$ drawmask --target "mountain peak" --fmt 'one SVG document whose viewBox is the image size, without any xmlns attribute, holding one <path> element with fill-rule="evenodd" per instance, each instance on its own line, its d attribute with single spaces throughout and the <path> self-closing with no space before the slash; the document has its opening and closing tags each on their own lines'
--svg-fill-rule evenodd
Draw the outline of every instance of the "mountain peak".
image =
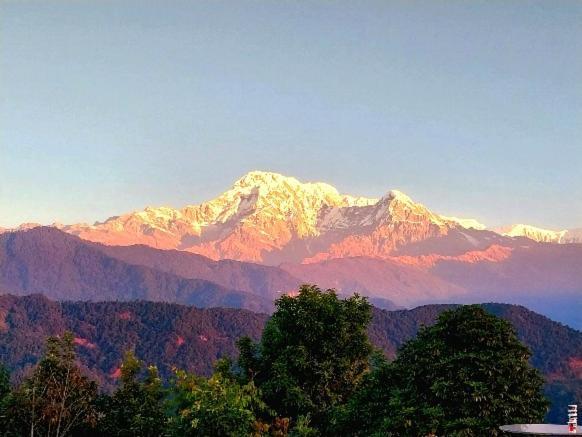
<svg viewBox="0 0 582 437">
<path fill-rule="evenodd" d="M 114 245 L 145 244 L 160 248 L 176 248 L 190 251 L 217 259 L 225 258 L 261 262 L 273 252 L 272 262 L 282 259 L 300 259 L 313 251 L 310 244 L 322 251 L 336 240 L 340 241 L 347 238 L 349 233 L 358 234 L 362 226 L 370 232 L 378 231 L 379 243 L 373 243 L 370 254 L 379 249 L 383 255 L 402 243 L 383 235 L 392 224 L 400 223 L 400 227 L 411 235 L 399 237 L 407 241 L 416 232 L 413 228 L 421 227 L 420 239 L 429 235 L 446 232 L 443 221 L 422 205 L 413 201 L 401 191 L 393 190 L 381 199 L 344 195 L 331 185 L 321 182 L 302 182 L 295 178 L 272 172 L 255 170 L 244 175 L 236 181 L 231 188 L 219 196 L 202 204 L 187 206 L 181 209 L 148 207 L 143 210 L 112 218 L 94 227 L 72 225 L 65 230 L 86 239 Z"/>
<path fill-rule="evenodd" d="M 433 212 L 400 190 L 391 190 L 380 199 L 345 195 L 331 185 L 321 182 L 306 182 L 275 172 L 254 170 L 240 177 L 227 191 L 213 199 L 179 209 L 164 207 L 148 207 L 143 210 L 113 217 L 101 223 L 64 226 L 63 230 L 86 239 L 110 245 L 146 244 L 157 248 L 184 250 L 204 255 L 214 259 L 231 259 L 276 264 L 283 261 L 300 261 L 306 259 L 360 256 L 377 257 L 389 257 L 406 245 L 446 235 L 452 230 L 473 229 L 478 230 L 486 227 L 475 220 L 442 216 Z M 582 239 L 578 234 L 566 235 L 538 229 L 527 229 L 523 224 L 512 231 L 501 233 L 512 237 L 516 233 L 539 241 L 560 242 L 573 242 Z M 468 242 L 472 248 L 477 244 L 472 233 Z"/>
<path fill-rule="evenodd" d="M 238 189 L 259 188 L 259 194 L 264 194 L 275 190 L 293 192 L 304 192 L 307 194 L 321 195 L 335 197 L 340 197 L 338 190 L 334 187 L 326 183 L 320 182 L 302 182 L 294 177 L 283 175 L 279 173 L 273 172 L 255 170 L 248 173 L 237 180 L 234 184 L 233 189 Z"/>
<path fill-rule="evenodd" d="M 566 230 L 556 231 L 537 227 L 525 224 L 514 224 L 512 225 L 495 229 L 496 232 L 504 236 L 513 237 L 525 237 L 539 242 L 558 243 L 562 242 L 563 239 L 567 232 Z"/>
<path fill-rule="evenodd" d="M 390 190 L 386 196 L 389 200 L 395 199 L 401 202 L 410 203 L 415 203 L 410 197 L 401 191 L 400 190 L 392 189 L 394 190 Z"/>
<path fill-rule="evenodd" d="M 237 180 L 234 185 L 246 187 L 247 186 L 254 186 L 272 183 L 279 183 L 283 181 L 292 179 L 298 182 L 295 178 L 285 176 L 279 173 L 273 172 L 255 170 L 247 173 Z"/>
<path fill-rule="evenodd" d="M 461 218 L 453 216 L 446 216 L 440 215 L 443 219 L 457 224 L 466 229 L 470 229 L 483 230 L 487 229 L 487 226 L 475 219 L 469 218 Z"/>
</svg>

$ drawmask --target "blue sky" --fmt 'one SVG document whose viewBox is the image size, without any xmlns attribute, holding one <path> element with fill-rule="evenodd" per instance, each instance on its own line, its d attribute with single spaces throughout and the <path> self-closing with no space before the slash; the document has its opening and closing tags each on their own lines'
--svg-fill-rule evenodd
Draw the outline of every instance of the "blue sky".
<svg viewBox="0 0 582 437">
<path fill-rule="evenodd" d="M 294 1 L 4 0 L 0 2 L 0 226 L 12 226 L 22 222 L 90 222 L 149 205 L 183 206 L 212 198 L 250 169 L 273 170 L 305 180 L 323 180 L 351 194 L 378 196 L 395 187 L 440 213 L 478 218 L 489 225 L 523 222 L 553 228 L 582 227 L 582 1 L 537 1 Z"/>
</svg>

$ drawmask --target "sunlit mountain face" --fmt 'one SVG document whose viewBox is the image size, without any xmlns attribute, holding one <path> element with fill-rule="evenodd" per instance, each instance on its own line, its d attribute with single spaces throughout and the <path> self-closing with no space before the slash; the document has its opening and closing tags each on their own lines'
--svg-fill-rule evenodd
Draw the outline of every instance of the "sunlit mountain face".
<svg viewBox="0 0 582 437">
<path fill-rule="evenodd" d="M 97 260 L 103 256 L 125 263 L 122 271 L 136 265 L 190 280 L 203 280 L 218 285 L 222 300 L 235 307 L 239 299 L 243 307 L 266 308 L 279 294 L 291 292 L 301 283 L 308 282 L 335 288 L 341 293 L 359 292 L 370 297 L 377 305 L 389 308 L 406 307 L 435 302 L 481 302 L 490 300 L 525 304 L 548 315 L 581 327 L 580 315 L 567 312 L 573 299 L 579 301 L 582 294 L 582 232 L 578 230 L 553 231 L 526 225 L 516 225 L 490 230 L 476 219 L 452 217 L 436 213 L 398 190 L 391 190 L 379 199 L 342 194 L 326 183 L 305 183 L 277 173 L 254 171 L 243 176 L 227 191 L 210 201 L 177 209 L 166 207 L 148 207 L 141 211 L 124 214 L 93 224 L 54 225 L 63 232 L 30 234 L 26 241 L 37 239 L 44 241 L 64 238 L 67 233 L 80 238 L 74 244 L 91 244 L 91 252 Z M 209 302 L 209 284 L 204 283 L 204 299 L 191 282 L 188 297 L 168 293 L 159 300 Z M 8 246 L 10 230 L 2 230 L 6 260 L 17 251 Z M 76 261 L 72 251 L 69 258 L 55 257 L 49 262 L 67 264 Z M 22 270 L 29 274 L 35 271 L 25 263 L 31 249 L 22 258 Z M 25 288 L 4 281 L 4 288 L 24 292 Z M 25 224 L 19 232 L 34 232 L 35 225 Z M 124 288 L 124 299 L 133 294 L 131 284 Z M 114 286 L 106 288 L 108 293 L 114 293 Z M 62 273 L 63 267 L 53 266 Z M 224 296 L 239 296 L 235 300 Z"/>
<path fill-rule="evenodd" d="M 253 171 L 243 176 L 228 190 L 216 198 L 198 205 L 191 205 L 178 209 L 167 207 L 148 207 L 141 211 L 121 215 L 93 225 L 77 224 L 61 227 L 65 231 L 87 240 L 113 245 L 142 244 L 162 249 L 175 249 L 201 254 L 212 259 L 230 259 L 276 265 L 285 262 L 309 263 L 332 259 L 359 256 L 389 259 L 401 255 L 460 255 L 472 251 L 486 250 L 493 244 L 509 247 L 516 246 L 515 237 L 523 237 L 540 242 L 578 242 L 580 236 L 574 231 L 549 231 L 525 225 L 516 225 L 490 232 L 477 220 L 444 216 L 434 212 L 397 190 L 392 190 L 379 199 L 341 194 L 333 187 L 324 183 L 303 183 L 294 178 L 270 172 Z"/>
</svg>

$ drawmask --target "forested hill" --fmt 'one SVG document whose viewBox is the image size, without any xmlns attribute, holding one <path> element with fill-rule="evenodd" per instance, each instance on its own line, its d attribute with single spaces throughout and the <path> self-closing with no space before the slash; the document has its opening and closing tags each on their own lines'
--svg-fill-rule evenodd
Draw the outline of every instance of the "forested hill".
<svg viewBox="0 0 582 437">
<path fill-rule="evenodd" d="M 4 294 L 0 299 L 0 358 L 13 372 L 14 377 L 18 378 L 34 364 L 42 352 L 45 338 L 69 330 L 73 332 L 82 366 L 105 387 L 115 384 L 123 352 L 132 349 L 144 362 L 156 364 L 166 378 L 174 366 L 201 374 L 209 374 L 214 361 L 223 356 L 236 354 L 236 340 L 242 335 L 259 338 L 267 316 L 243 310 L 216 308 L 202 309 L 174 304 L 141 301 L 127 302 L 54 302 L 40 295 L 18 297 Z M 557 396 L 565 402 L 573 397 L 567 393 L 580 386 L 582 375 L 582 333 L 519 306 L 500 304 L 484 304 L 488 311 L 511 322 L 522 341 L 533 351 L 532 364 L 543 373 Z M 392 357 L 403 342 L 413 337 L 421 326 L 432 324 L 440 312 L 453 306 L 449 305 L 429 305 L 409 310 L 390 311 L 375 309 L 369 332 L 372 342 Z"/>
<path fill-rule="evenodd" d="M 166 375 L 174 365 L 206 375 L 211 371 L 213 361 L 222 356 L 235 354 L 235 342 L 240 336 L 247 335 L 257 339 L 268 316 L 244 310 L 217 308 L 201 309 L 183 305 L 144 301 L 124 302 L 54 302 L 41 295 L 18 296 L 4 295 L 0 297 L 0 359 L 17 372 L 33 364 L 41 352 L 45 337 L 69 330 L 75 334 L 79 354 L 84 365 L 104 381 L 111 379 L 109 375 L 115 372 L 124 351 L 132 349 L 147 362 L 156 363 Z M 519 337 L 533 352 L 532 363 L 546 375 L 554 379 L 582 377 L 582 333 L 519 306 L 504 304 L 483 304 L 488 311 L 511 322 L 516 329 Z M 440 312 L 455 305 L 428 305 L 409 310 L 387 311 L 374 308 L 374 316 L 368 333 L 373 343 L 392 358 L 404 342 L 413 337 L 421 326 L 432 324 Z"/>
<path fill-rule="evenodd" d="M 521 341 L 529 347 L 532 352 L 531 363 L 546 375 L 555 378 L 582 378 L 582 332 L 578 331 L 518 305 L 491 303 L 487 303 L 482 305 L 487 311 L 512 323 Z M 390 311 L 375 309 L 373 321 L 369 329 L 369 334 L 373 343 L 384 350 L 390 356 L 394 356 L 402 343 L 414 336 L 422 325 L 431 325 L 442 311 L 457 305 L 427 305 L 408 310 Z"/>
</svg>

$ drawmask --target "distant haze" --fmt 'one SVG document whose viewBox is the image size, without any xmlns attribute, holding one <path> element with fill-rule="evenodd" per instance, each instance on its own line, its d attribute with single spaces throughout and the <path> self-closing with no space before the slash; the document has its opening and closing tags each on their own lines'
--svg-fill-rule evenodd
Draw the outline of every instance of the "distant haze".
<svg viewBox="0 0 582 437">
<path fill-rule="evenodd" d="M 3 0 L 0 4 L 0 226 L 14 226 L 24 222 L 91 222 L 150 205 L 185 206 L 216 197 L 248 170 L 270 170 L 292 175 L 304 181 L 326 181 L 348 194 L 376 197 L 397 188 L 441 214 L 475 218 L 491 227 L 513 223 L 526 223 L 552 229 L 582 228 L 582 1 L 391 1 L 335 2 L 88 0 Z"/>
</svg>

